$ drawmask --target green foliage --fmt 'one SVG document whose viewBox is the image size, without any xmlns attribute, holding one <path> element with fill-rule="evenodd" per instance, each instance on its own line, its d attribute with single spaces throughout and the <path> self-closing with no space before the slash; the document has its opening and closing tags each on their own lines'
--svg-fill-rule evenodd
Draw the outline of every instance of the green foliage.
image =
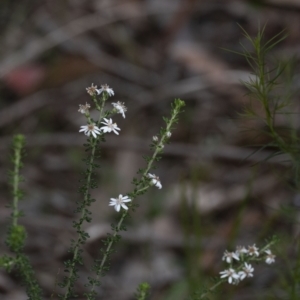
<svg viewBox="0 0 300 300">
<path fill-rule="evenodd" d="M 0 267 L 1 267 L 5 268 L 7 272 L 11 272 L 11 271 L 15 264 L 15 258 L 7 256 L 7 255 L 2 256 L 4 257 L 0 257 Z"/>
<path fill-rule="evenodd" d="M 253 38 L 242 28 L 245 38 L 249 41 L 253 51 L 249 51 L 247 47 L 242 44 L 243 52 L 233 52 L 244 57 L 253 71 L 253 75 L 247 81 L 243 82 L 247 89 L 251 100 L 250 104 L 245 108 L 245 112 L 241 117 L 248 118 L 254 118 L 261 121 L 264 128 L 260 134 L 264 134 L 268 136 L 270 141 L 267 145 L 263 145 L 262 149 L 268 147 L 274 149 L 273 153 L 268 159 L 274 156 L 284 154 L 288 154 L 294 166 L 294 170 L 295 178 L 299 178 L 300 173 L 298 168 L 300 161 L 299 150 L 299 137 L 298 139 L 296 128 L 290 127 L 280 128 L 276 127 L 276 117 L 285 115 L 287 123 L 292 123 L 291 104 L 291 100 L 292 92 L 290 88 L 291 74 L 293 67 L 293 59 L 285 62 L 269 59 L 269 52 L 279 43 L 283 41 L 286 37 L 283 31 L 277 34 L 269 40 L 265 40 L 264 34 L 265 27 L 258 32 L 257 36 Z M 254 108 L 253 102 L 259 102 L 261 111 Z M 297 179 L 297 185 L 299 184 Z"/>
<path fill-rule="evenodd" d="M 38 283 L 35 278 L 35 274 L 28 258 L 24 254 L 20 253 L 19 252 L 16 258 L 16 268 L 26 287 L 26 292 L 29 297 L 30 300 L 41 300 L 42 298 L 42 291 Z"/>
<path fill-rule="evenodd" d="M 0 266 L 4 267 L 7 271 L 11 271 L 13 267 L 17 270 L 22 280 L 26 287 L 26 291 L 29 299 L 36 300 L 42 299 L 42 292 L 37 281 L 32 267 L 27 257 L 23 254 L 23 250 L 27 234 L 25 228 L 18 224 L 18 220 L 22 213 L 18 207 L 18 202 L 23 197 L 23 193 L 19 187 L 20 182 L 23 181 L 20 171 L 23 166 L 22 159 L 24 153 L 25 139 L 23 135 L 16 135 L 13 139 L 11 160 L 13 165 L 13 170 L 9 173 L 12 190 L 13 200 L 11 205 L 12 209 L 11 220 L 11 224 L 9 227 L 6 242 L 11 252 L 15 254 L 15 257 L 11 257 L 5 256 L 0 258 Z"/>
<path fill-rule="evenodd" d="M 138 286 L 137 292 L 135 297 L 136 299 L 137 300 L 146 300 L 149 295 L 150 289 L 150 285 L 146 282 L 144 282 L 142 283 Z"/>
<path fill-rule="evenodd" d="M 8 232 L 8 236 L 6 242 L 11 251 L 15 252 L 19 252 L 23 249 L 26 237 L 26 231 L 24 227 L 20 225 L 13 225 L 9 228 Z"/>
</svg>

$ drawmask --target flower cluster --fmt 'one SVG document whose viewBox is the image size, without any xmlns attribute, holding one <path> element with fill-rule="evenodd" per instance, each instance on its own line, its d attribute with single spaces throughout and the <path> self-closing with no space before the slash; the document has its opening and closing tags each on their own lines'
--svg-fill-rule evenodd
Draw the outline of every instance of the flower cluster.
<svg viewBox="0 0 300 300">
<path fill-rule="evenodd" d="M 118 131 L 122 130 L 117 126 L 117 124 L 112 121 L 112 119 L 103 118 L 104 121 L 100 122 L 105 126 L 99 128 L 95 123 L 90 120 L 89 111 L 91 105 L 87 103 L 84 105 L 79 105 L 79 112 L 86 115 L 87 119 L 88 117 L 89 124 L 81 126 L 79 132 L 83 132 L 84 134 L 88 136 L 92 135 L 95 138 L 102 133 L 113 132 L 117 135 L 119 135 Z M 106 93 L 109 97 L 114 95 L 114 91 L 107 84 L 103 85 L 102 84 L 99 90 L 96 85 L 92 84 L 90 87 L 86 88 L 88 94 L 93 97 L 102 93 Z M 125 113 L 127 109 L 124 104 L 125 103 L 118 102 L 116 103 L 112 103 L 117 113 L 121 113 L 125 119 Z"/>
<path fill-rule="evenodd" d="M 120 128 L 113 122 L 111 118 L 100 118 L 97 123 L 93 122 L 89 114 L 90 104 L 86 103 L 85 105 L 79 105 L 79 112 L 85 115 L 89 124 L 81 126 L 79 132 L 83 132 L 86 136 L 93 136 L 96 140 L 98 135 L 112 132 L 119 136 Z M 94 101 L 98 101 L 96 96 L 103 94 L 102 101 L 104 101 L 109 97 L 114 96 L 114 91 L 107 85 L 102 85 L 99 90 L 96 85 L 92 84 L 90 87 L 86 88 L 88 94 L 92 97 Z M 113 206 L 118 213 L 122 207 L 124 210 L 128 210 L 128 207 L 125 203 L 133 201 L 128 196 L 120 194 L 117 198 L 111 198 L 108 206 Z M 117 113 L 122 115 L 125 119 L 125 113 L 127 109 L 123 102 L 112 103 L 113 109 L 111 112 L 111 114 Z M 149 179 L 149 186 L 155 186 L 159 189 L 161 189 L 162 185 L 158 176 L 148 173 L 146 177 Z M 171 138 L 171 132 L 168 131 L 166 134 L 167 138 Z M 157 136 L 153 137 L 154 141 L 158 142 L 158 137 Z M 105 126 L 98 127 L 100 123 Z M 101 101 L 101 99 L 98 100 Z"/>
<path fill-rule="evenodd" d="M 229 284 L 237 284 L 246 278 L 253 277 L 254 268 L 252 266 L 248 261 L 254 260 L 258 261 L 259 260 L 264 259 L 267 264 L 271 264 L 275 262 L 275 256 L 270 249 L 267 249 L 259 251 L 255 244 L 246 248 L 243 246 L 237 246 L 236 251 L 232 252 L 225 251 L 223 255 L 222 260 L 231 265 L 229 268 L 221 272 L 220 271 L 220 275 L 221 279 L 227 278 Z M 233 267 L 233 263 L 237 261 L 241 262 L 241 265 L 236 268 Z"/>
<path fill-rule="evenodd" d="M 99 89 L 97 88 L 97 84 L 95 87 L 93 83 L 92 84 L 90 87 L 86 88 L 87 93 L 91 96 L 99 95 L 104 92 L 106 92 L 109 96 L 113 96 L 114 95 L 114 91 L 110 88 L 109 87 L 107 84 L 101 85 L 101 88 Z"/>
</svg>

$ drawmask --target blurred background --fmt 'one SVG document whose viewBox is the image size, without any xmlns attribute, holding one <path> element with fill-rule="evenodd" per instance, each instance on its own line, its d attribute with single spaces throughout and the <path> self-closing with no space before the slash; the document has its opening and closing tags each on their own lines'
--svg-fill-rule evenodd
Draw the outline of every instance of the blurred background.
<svg viewBox="0 0 300 300">
<path fill-rule="evenodd" d="M 186 101 L 185 110 L 158 167 L 154 172 L 162 180 L 163 190 L 153 189 L 137 200 L 139 207 L 128 222 L 128 228 L 112 257 L 111 268 L 98 291 L 100 299 L 132 300 L 137 284 L 147 280 L 151 286 L 151 299 L 185 299 L 201 285 L 211 286 L 210 276 L 216 276 L 225 268 L 221 259 L 225 249 L 231 250 L 237 245 L 263 244 L 266 238 L 276 234 L 282 239 L 277 251 L 277 264 L 270 266 L 255 266 L 255 277 L 237 286 L 224 285 L 221 293 L 216 293 L 211 299 L 287 299 L 285 288 L 288 284 L 286 264 L 286 256 L 293 262 L 295 242 L 298 238 L 300 197 L 290 186 L 290 167 L 281 159 L 265 160 L 273 151 L 267 148 L 246 159 L 260 144 L 269 142 L 267 135 L 257 138 L 257 131 L 264 129 L 261 122 L 245 119 L 239 116 L 249 101 L 241 81 L 249 78 L 250 70 L 244 58 L 222 48 L 242 52 L 241 42 L 249 46 L 238 23 L 254 38 L 260 27 L 266 24 L 265 37 L 270 38 L 284 29 L 289 36 L 273 50 L 271 55 L 279 59 L 296 58 L 294 62 L 298 62 L 300 46 L 300 1 L 296 0 L 218 0 L 122 0 L 63 0 L 27 1 L 2 0 L 0 4 L 0 86 L 0 186 L 1 256 L 7 251 L 4 240 L 10 211 L 7 205 L 11 199 L 7 176 L 9 168 L 9 147 L 13 134 L 22 133 L 27 139 L 23 189 L 26 196 L 20 204 L 26 215 L 20 221 L 28 229 L 28 238 L 25 250 L 30 258 L 39 281 L 45 291 L 45 300 L 60 290 L 56 283 L 63 275 L 63 260 L 67 258 L 70 239 L 76 237 L 72 224 L 78 193 L 80 172 L 84 170 L 83 155 L 85 136 L 77 131 L 87 121 L 78 111 L 79 104 L 91 103 L 85 87 L 107 83 L 115 92 L 112 102 L 123 101 L 129 109 L 124 120 L 120 114 L 113 118 L 121 129 L 120 136 L 108 135 L 102 149 L 101 167 L 98 171 L 99 188 L 93 191 L 93 197 L 98 200 L 92 207 L 94 221 L 84 226 L 92 238 L 86 243 L 85 262 L 77 288 L 81 294 L 93 261 L 112 222 L 120 216 L 108 205 L 109 199 L 132 190 L 131 180 L 139 168 L 145 165 L 142 156 L 150 153 L 148 145 L 163 124 L 162 117 L 168 115 L 173 98 L 180 98 Z M 0 272 L 0 298 L 4 300 L 22 300 L 27 298 L 16 273 Z M 299 105 L 299 69 L 295 63 L 295 75 L 292 83 L 295 112 Z M 279 125 L 284 126 L 285 119 L 279 119 Z"/>
</svg>

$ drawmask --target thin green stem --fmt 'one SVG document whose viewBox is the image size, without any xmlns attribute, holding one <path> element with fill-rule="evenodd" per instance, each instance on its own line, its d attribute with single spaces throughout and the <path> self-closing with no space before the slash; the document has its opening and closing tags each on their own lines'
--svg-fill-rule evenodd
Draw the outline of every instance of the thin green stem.
<svg viewBox="0 0 300 300">
<path fill-rule="evenodd" d="M 128 210 L 125 210 L 122 215 L 118 223 L 113 232 L 111 241 L 108 244 L 104 252 L 104 255 L 99 266 L 99 270 L 102 270 L 108 258 L 111 248 L 114 244 L 115 238 L 120 230 L 123 223 L 123 222 L 128 214 Z M 156 157 L 159 152 L 158 147 L 157 147 L 146 167 L 145 171 L 143 173 L 142 178 L 146 176 L 152 165 Z M 139 194 L 141 192 L 146 190 L 151 186 L 147 186 L 139 189 L 135 192 L 135 194 Z M 90 293 L 93 293 L 95 288 L 95 284 L 93 283 L 91 287 L 91 289 Z M 159 145 L 160 148 L 162 145 L 163 138 L 165 138 L 165 134 L 161 139 L 158 145 Z M 97 274 L 96 277 L 96 281 L 98 281 L 101 274 Z M 133 198 L 133 196 L 131 200 L 135 199 Z"/>
<path fill-rule="evenodd" d="M 85 205 L 82 211 L 79 221 L 79 227 L 77 231 L 79 235 L 75 244 L 73 248 L 73 252 L 72 263 L 71 263 L 69 275 L 67 279 L 66 292 L 63 299 L 66 300 L 70 297 L 72 290 L 72 283 L 75 283 L 72 279 L 75 273 L 76 264 L 79 256 L 79 252 L 80 246 L 84 241 L 85 238 L 82 234 L 82 225 L 87 216 L 88 212 Z M 89 165 L 87 172 L 88 175 L 86 181 L 85 188 L 86 186 L 83 199 L 83 203 L 87 203 L 91 187 L 91 181 L 96 149 L 98 144 L 99 138 L 93 139 L 92 144 L 92 149 L 88 165 Z M 98 104 L 99 114 L 98 122 L 99 124 L 102 118 L 105 99 L 100 106 Z M 91 123 L 91 119 L 88 113 L 86 116 L 89 122 Z"/>
<path fill-rule="evenodd" d="M 13 197 L 12 210 L 13 208 L 12 217 L 12 224 L 13 226 L 17 226 L 18 222 L 19 212 L 18 208 L 18 204 L 20 197 L 19 190 L 20 176 L 21 160 L 21 156 L 22 146 L 21 144 L 18 148 L 17 145 L 14 149 L 14 163 L 13 182 Z"/>
<path fill-rule="evenodd" d="M 221 280 L 218 282 L 210 288 L 209 289 L 209 290 L 201 295 L 200 298 L 201 299 L 203 298 L 212 292 L 220 285 L 227 280 Z"/>
<path fill-rule="evenodd" d="M 161 152 L 164 146 L 164 142 L 167 136 L 167 133 L 171 131 L 172 126 L 174 123 L 179 112 L 176 114 L 172 114 L 171 118 L 167 125 L 166 130 L 164 134 L 161 138 L 152 156 L 152 157 L 148 163 L 146 168 L 144 172 L 143 173 L 142 178 L 146 176 L 147 176 L 158 153 Z"/>
<path fill-rule="evenodd" d="M 296 160 L 295 154 L 293 150 L 282 138 L 275 129 L 274 124 L 274 112 L 271 111 L 270 104 L 269 94 L 267 86 L 270 82 L 266 80 L 267 73 L 265 59 L 266 51 L 265 47 L 261 45 L 262 34 L 257 39 L 257 43 L 253 43 L 256 51 L 256 58 L 252 58 L 257 61 L 258 69 L 257 71 L 259 80 L 257 88 L 258 97 L 259 97 L 262 103 L 265 113 L 265 117 L 266 117 L 265 121 L 268 128 L 269 128 L 271 137 L 272 137 L 281 151 L 289 154 L 293 162 L 297 161 Z"/>
<path fill-rule="evenodd" d="M 150 185 L 145 186 L 141 186 L 143 183 L 145 178 L 149 172 L 157 156 L 162 150 L 164 146 L 164 142 L 167 140 L 167 136 L 176 120 L 177 117 L 180 112 L 181 107 L 184 106 L 184 102 L 178 99 L 179 100 L 175 100 L 174 109 L 170 119 L 167 123 L 165 130 L 160 139 L 150 160 L 148 160 L 147 165 L 143 172 L 140 180 L 137 184 L 137 189 L 133 193 L 131 200 L 133 200 L 139 193 L 144 191 L 148 189 Z M 98 282 L 100 275 L 102 275 L 102 271 L 109 256 L 109 254 L 118 234 L 122 227 L 123 222 L 128 214 L 128 210 L 125 210 L 122 215 L 117 225 L 114 229 L 112 236 L 105 250 L 104 249 L 104 254 L 100 264 L 99 263 L 98 271 L 96 276 L 96 280 L 91 283 L 91 289 L 88 295 L 93 295 L 95 288 L 95 283 Z"/>
<path fill-rule="evenodd" d="M 66 291 L 65 295 L 63 299 L 67 300 L 69 297 L 71 293 L 71 285 L 72 281 L 71 279 L 73 276 L 75 272 L 76 263 L 78 258 L 78 253 L 80 246 L 83 242 L 83 238 L 81 234 L 80 233 L 75 244 L 71 267 L 70 272 L 68 277 L 68 281 L 66 287 Z M 92 172 L 92 165 L 94 161 L 95 152 L 96 150 L 97 141 L 95 138 L 93 142 L 91 157 L 90 158 L 88 171 L 88 175 L 86 183 L 86 190 L 84 194 L 84 202 L 86 202 L 87 201 L 90 189 Z M 87 215 L 87 210 L 84 208 L 81 214 L 80 221 L 80 230 L 81 232 L 81 227 Z"/>
</svg>

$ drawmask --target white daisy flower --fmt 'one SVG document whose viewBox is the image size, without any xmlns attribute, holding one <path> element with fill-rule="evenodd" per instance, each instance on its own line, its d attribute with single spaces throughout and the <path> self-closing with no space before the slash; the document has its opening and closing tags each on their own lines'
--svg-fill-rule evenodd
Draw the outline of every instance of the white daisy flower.
<svg viewBox="0 0 300 300">
<path fill-rule="evenodd" d="M 223 262 L 224 260 L 228 263 L 232 263 L 233 259 L 238 260 L 239 260 L 239 258 L 238 254 L 237 254 L 234 252 L 228 252 L 227 249 L 224 253 L 224 254 L 222 258 Z"/>
<path fill-rule="evenodd" d="M 123 118 L 125 118 L 125 113 L 127 110 L 127 109 L 124 104 L 125 103 L 123 103 L 119 101 L 116 103 L 112 103 L 112 104 L 117 111 L 118 113 L 122 114 Z"/>
<path fill-rule="evenodd" d="M 82 128 L 78 131 L 80 132 L 84 132 L 85 135 L 90 136 L 91 133 L 95 139 L 96 138 L 98 134 L 99 135 L 101 134 L 100 129 L 93 123 L 79 127 Z"/>
<path fill-rule="evenodd" d="M 158 137 L 157 136 L 153 136 L 152 140 L 155 142 L 159 141 L 158 140 Z"/>
<path fill-rule="evenodd" d="M 167 137 L 170 138 L 172 134 L 171 133 L 169 130 L 166 134 Z"/>
<path fill-rule="evenodd" d="M 252 256 L 254 255 L 258 257 L 259 255 L 259 251 L 257 250 L 260 250 L 256 247 L 255 243 L 253 246 L 248 246 L 248 253 L 251 257 Z"/>
<path fill-rule="evenodd" d="M 101 89 L 98 89 L 97 92 L 99 96 L 102 92 L 106 92 L 109 96 L 113 96 L 114 94 L 114 93 L 113 89 L 109 88 L 110 87 L 106 84 L 102 85 L 101 84 Z"/>
<path fill-rule="evenodd" d="M 103 119 L 106 121 L 100 122 L 105 125 L 100 128 L 104 133 L 113 131 L 116 135 L 119 135 L 119 132 L 116 130 L 121 130 L 117 125 L 115 122 L 114 124 L 111 118 L 109 120 L 105 118 Z"/>
<path fill-rule="evenodd" d="M 277 257 L 273 254 L 272 253 L 270 249 L 268 249 L 263 252 L 267 253 L 266 260 L 264 261 L 268 264 L 271 264 L 275 262 L 275 257 Z"/>
<path fill-rule="evenodd" d="M 114 209 L 118 212 L 119 212 L 121 207 L 126 210 L 128 210 L 128 208 L 125 203 L 128 202 L 132 201 L 131 200 L 128 196 L 122 196 L 122 194 L 120 194 L 118 198 L 111 198 L 110 201 L 109 206 L 114 206 Z"/>
<path fill-rule="evenodd" d="M 95 96 L 93 95 L 99 94 L 99 90 L 97 89 L 97 85 L 94 86 L 92 82 L 92 85 L 90 87 L 86 88 L 87 92 L 90 96 Z"/>
<path fill-rule="evenodd" d="M 150 179 L 151 177 L 151 183 L 157 187 L 159 189 L 163 188 L 162 187 L 159 177 L 158 177 L 154 174 L 152 174 L 148 173 L 147 175 Z"/>
<path fill-rule="evenodd" d="M 241 280 L 242 280 L 247 277 L 253 277 L 253 273 L 254 269 L 251 265 L 252 264 L 249 264 L 245 263 L 245 265 L 242 270 L 238 273 L 240 281 Z"/>
<path fill-rule="evenodd" d="M 85 105 L 79 105 L 79 110 L 77 111 L 83 114 L 85 114 L 89 112 L 90 106 L 87 102 Z"/>
<path fill-rule="evenodd" d="M 236 284 L 236 281 L 239 280 L 239 276 L 234 269 L 230 268 L 230 269 L 225 270 L 219 273 L 222 275 L 219 277 L 224 278 L 228 277 L 228 283 L 231 284 Z"/>
</svg>

